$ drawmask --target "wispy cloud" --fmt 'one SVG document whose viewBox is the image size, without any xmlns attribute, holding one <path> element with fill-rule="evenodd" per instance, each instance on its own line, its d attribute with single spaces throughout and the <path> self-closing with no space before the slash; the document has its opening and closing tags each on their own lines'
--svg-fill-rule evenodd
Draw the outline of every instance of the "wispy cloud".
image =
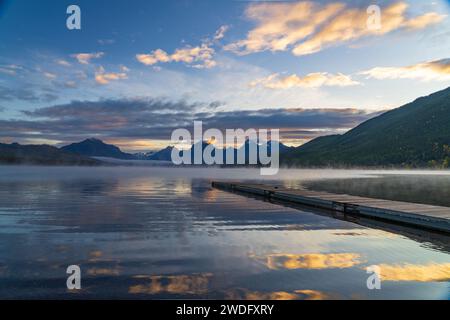
<svg viewBox="0 0 450 320">
<path fill-rule="evenodd" d="M 7 74 L 12 76 L 16 75 L 18 71 L 23 69 L 24 68 L 20 66 L 15 64 L 12 64 L 8 65 L 0 65 L 0 73 L 2 73 Z"/>
<path fill-rule="evenodd" d="M 436 80 L 437 81 L 450 81 L 450 58 L 445 59 L 425 62 L 403 67 L 376 67 L 359 73 L 366 76 L 369 78 L 380 79 L 380 80 L 387 79 L 414 79 L 426 81 Z"/>
<path fill-rule="evenodd" d="M 57 78 L 57 75 L 53 73 L 49 72 L 43 72 L 43 75 L 47 78 L 52 80 Z"/>
<path fill-rule="evenodd" d="M 0 67 L 0 73 L 2 73 L 10 75 L 16 75 L 16 71 L 14 70 L 2 67 Z"/>
<path fill-rule="evenodd" d="M 58 97 L 54 91 L 48 88 L 36 88 L 30 84 L 23 84 L 25 85 L 16 88 L 10 87 L 0 86 L 0 101 L 16 101 L 39 102 L 51 102 L 57 99 Z"/>
<path fill-rule="evenodd" d="M 228 31 L 229 27 L 228 25 L 223 25 L 217 30 L 214 36 L 214 40 L 219 40 L 223 38 L 224 38 L 226 32 Z"/>
<path fill-rule="evenodd" d="M 131 70 L 126 66 L 124 65 L 120 65 L 119 67 L 122 72 L 128 72 Z"/>
<path fill-rule="evenodd" d="M 105 54 L 102 52 L 98 52 L 96 53 L 80 53 L 72 55 L 72 57 L 76 59 L 80 64 L 89 64 L 90 62 L 90 60 L 100 58 Z"/>
<path fill-rule="evenodd" d="M 290 3 L 256 3 L 249 5 L 246 11 L 247 18 L 256 22 L 257 26 L 248 33 L 247 38 L 227 45 L 225 49 L 240 54 L 246 54 L 268 50 L 273 51 L 280 51 L 291 50 L 294 55 L 300 56 L 315 53 L 325 49 L 331 47 L 370 36 L 380 36 L 399 29 L 412 30 L 422 29 L 433 24 L 441 22 L 446 16 L 431 12 L 408 19 L 407 14 L 408 5 L 404 2 L 396 2 L 383 9 L 381 13 L 382 20 L 379 28 L 369 28 L 367 24 L 368 18 L 366 8 L 350 8 L 346 4 L 337 2 L 323 5 L 309 1 Z"/>
<path fill-rule="evenodd" d="M 57 59 L 55 62 L 59 65 L 67 67 L 71 66 L 71 64 L 67 61 L 64 59 Z"/>
<path fill-rule="evenodd" d="M 359 82 L 352 80 L 351 76 L 345 75 L 341 73 L 336 74 L 332 74 L 325 72 L 319 73 L 311 73 L 304 76 L 299 76 L 295 74 L 284 76 L 277 73 L 268 76 L 264 78 L 258 79 L 250 83 L 252 87 L 261 85 L 266 88 L 273 89 L 288 89 L 296 87 L 309 88 L 315 88 L 325 86 L 335 86 L 342 87 L 359 85 Z"/>
</svg>

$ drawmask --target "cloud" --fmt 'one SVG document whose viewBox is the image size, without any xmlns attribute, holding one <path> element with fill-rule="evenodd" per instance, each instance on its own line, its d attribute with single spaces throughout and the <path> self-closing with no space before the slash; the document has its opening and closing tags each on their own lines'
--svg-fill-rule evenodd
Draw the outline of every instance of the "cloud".
<svg viewBox="0 0 450 320">
<path fill-rule="evenodd" d="M 53 73 L 49 72 L 43 72 L 43 74 L 46 78 L 51 79 L 56 79 L 57 77 L 57 75 Z"/>
<path fill-rule="evenodd" d="M 364 71 L 359 73 L 368 77 L 381 80 L 386 79 L 413 79 L 427 81 L 450 81 L 450 58 L 440 60 L 430 61 L 404 67 L 377 67 Z"/>
<path fill-rule="evenodd" d="M 436 24 L 440 22 L 446 18 L 446 16 L 437 14 L 438 13 L 431 12 L 426 14 L 425 14 L 405 22 L 404 25 L 405 28 L 414 29 L 422 29 L 428 27 L 429 25 Z"/>
<path fill-rule="evenodd" d="M 252 87 L 260 85 L 270 89 L 287 89 L 297 87 L 303 87 L 310 88 L 326 86 L 337 86 L 342 87 L 359 85 L 359 82 L 352 80 L 350 76 L 339 73 L 335 75 L 325 72 L 320 73 L 311 73 L 302 77 L 295 74 L 287 76 L 281 76 L 277 73 L 270 75 L 267 77 L 256 80 L 250 83 Z"/>
<path fill-rule="evenodd" d="M 143 64 L 148 65 L 152 65 L 156 64 L 160 62 L 170 62 L 171 60 L 168 54 L 164 51 L 160 49 L 158 49 L 149 54 L 137 54 L 136 56 L 137 60 Z"/>
<path fill-rule="evenodd" d="M 122 79 L 127 79 L 127 75 L 124 73 L 97 73 L 95 77 L 96 82 L 103 85 L 108 84 L 110 81 Z"/>
<path fill-rule="evenodd" d="M 353 127 L 363 121 L 373 117 L 376 113 L 369 113 L 355 108 L 339 109 L 320 108 L 315 109 L 291 108 L 289 109 L 264 109 L 252 111 L 247 110 L 235 111 L 225 111 L 208 114 L 202 113 L 196 114 L 196 119 L 204 121 L 205 126 L 222 129 L 231 128 L 279 128 L 293 133 L 297 130 L 316 130 L 321 128 L 330 130 L 335 129 L 345 129 Z"/>
<path fill-rule="evenodd" d="M 217 30 L 213 38 L 216 40 L 216 41 L 221 39 L 224 38 L 226 32 L 228 31 L 229 27 L 228 25 L 223 25 Z"/>
<path fill-rule="evenodd" d="M 321 135 L 338 132 L 353 127 L 377 114 L 354 109 L 273 109 L 229 111 L 218 111 L 210 107 L 212 103 L 189 103 L 183 100 L 173 101 L 167 99 L 143 98 L 115 99 L 91 101 L 73 101 L 69 103 L 41 108 L 31 111 L 22 111 L 28 120 L 0 120 L 0 137 L 13 137 L 17 139 L 34 138 L 71 142 L 94 136 L 99 136 L 107 139 L 116 138 L 132 140 L 141 139 L 169 140 L 173 130 L 179 128 L 191 129 L 195 120 L 202 120 L 205 129 L 210 128 L 226 129 L 241 128 L 280 128 L 282 138 L 302 141 L 311 139 Z M 213 102 L 213 107 L 218 104 Z"/>
<path fill-rule="evenodd" d="M 106 73 L 103 67 L 100 67 L 97 71 L 95 75 L 95 79 L 98 84 L 105 85 L 113 81 L 129 78 L 125 72 L 114 73 L 114 72 Z M 121 68 L 123 72 L 125 69 Z M 128 69 L 125 67 L 127 71 Z"/>
<path fill-rule="evenodd" d="M 169 54 L 162 49 L 158 49 L 148 54 L 137 54 L 136 56 L 137 60 L 143 64 L 148 65 L 153 65 L 159 63 L 178 62 L 182 62 L 196 68 L 210 68 L 215 67 L 216 63 L 213 59 L 213 57 L 215 50 L 206 44 L 202 44 L 201 46 L 191 47 L 186 47 L 177 49 L 171 54 Z"/>
<path fill-rule="evenodd" d="M 51 102 L 57 99 L 58 97 L 53 90 L 47 88 L 43 88 L 39 89 L 35 88 L 31 85 L 25 84 L 22 86 L 17 88 L 5 87 L 0 85 L 0 100 L 7 101 L 16 101 L 39 102 Z"/>
<path fill-rule="evenodd" d="M 2 73 L 7 74 L 12 76 L 16 75 L 19 70 L 23 70 L 23 67 L 18 65 L 12 64 L 8 65 L 0 65 L 0 73 Z"/>
<path fill-rule="evenodd" d="M 95 53 L 83 53 L 73 54 L 72 57 L 76 59 L 81 64 L 89 64 L 91 59 L 95 59 L 100 58 L 105 54 L 102 52 L 99 52 Z"/>
<path fill-rule="evenodd" d="M 72 119 L 95 116 L 99 119 L 103 118 L 104 121 L 109 115 L 117 117 L 128 117 L 129 121 L 140 115 L 145 117 L 154 113 L 175 112 L 191 111 L 199 108 L 204 104 L 194 103 L 191 104 L 184 101 L 173 101 L 165 99 L 145 98 L 125 98 L 123 99 L 103 99 L 95 101 L 73 101 L 69 103 L 40 108 L 33 111 L 23 111 L 24 114 L 31 117 L 44 117 L 54 119 L 70 118 Z"/>
<path fill-rule="evenodd" d="M 16 71 L 14 70 L 2 67 L 0 67 L 0 73 L 2 73 L 10 75 L 16 75 Z"/>
<path fill-rule="evenodd" d="M 208 46 L 204 44 L 199 47 L 178 49 L 175 52 L 171 57 L 172 60 L 178 62 L 184 62 L 188 64 L 192 64 L 194 62 L 201 62 L 192 66 L 194 67 L 201 68 L 210 68 L 216 65 L 216 62 L 212 60 L 214 52 L 215 52 L 213 48 L 208 47 Z"/>
<path fill-rule="evenodd" d="M 124 65 L 120 65 L 119 67 L 122 72 L 128 72 L 131 70 L 129 68 Z"/>
<path fill-rule="evenodd" d="M 323 5 L 309 1 L 290 3 L 255 3 L 248 6 L 245 13 L 248 19 L 256 22 L 257 26 L 247 34 L 247 38 L 227 45 L 223 48 L 238 54 L 246 54 L 268 50 L 273 51 L 280 51 L 291 50 L 294 55 L 300 56 L 315 53 L 328 48 L 369 36 L 380 36 L 399 29 L 415 30 L 424 28 L 442 21 L 446 17 L 433 12 L 411 18 L 407 17 L 406 12 L 408 5 L 404 2 L 397 2 L 388 6 L 381 11 L 381 23 L 379 28 L 371 27 L 368 23 L 369 16 L 365 8 L 349 8 L 346 4 L 337 2 Z"/>
<path fill-rule="evenodd" d="M 188 46 L 176 49 L 173 53 L 170 54 L 161 49 L 157 49 L 149 53 L 136 54 L 136 59 L 143 64 L 151 66 L 159 63 L 182 62 L 191 67 L 201 69 L 205 68 L 208 69 L 216 66 L 218 64 L 214 60 L 215 51 L 214 46 L 218 44 L 219 40 L 223 38 L 226 32 L 230 27 L 226 25 L 222 25 L 215 33 L 211 40 L 210 38 L 203 39 L 201 45 L 192 47 L 193 46 Z"/>
<path fill-rule="evenodd" d="M 68 67 L 72 65 L 67 61 L 63 59 L 57 59 L 55 62 L 59 65 Z"/>
</svg>

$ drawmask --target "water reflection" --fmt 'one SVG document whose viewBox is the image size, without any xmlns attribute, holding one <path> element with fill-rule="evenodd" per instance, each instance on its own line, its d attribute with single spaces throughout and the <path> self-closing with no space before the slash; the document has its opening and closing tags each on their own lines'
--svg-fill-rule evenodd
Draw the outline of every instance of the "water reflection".
<svg viewBox="0 0 450 320">
<path fill-rule="evenodd" d="M 132 277 L 135 279 L 141 279 L 146 280 L 144 284 L 133 285 L 129 289 L 129 293 L 134 294 L 151 294 L 149 295 L 166 293 L 173 294 L 203 294 L 207 292 L 209 280 L 212 276 L 212 274 L 207 274 L 182 275 L 162 276 L 149 276 L 141 275 Z"/>
<path fill-rule="evenodd" d="M 121 272 L 117 269 L 109 268 L 89 268 L 87 271 L 87 275 L 92 276 L 118 276 L 120 273 Z"/>
<path fill-rule="evenodd" d="M 403 235 L 365 227 L 348 221 L 340 220 L 303 208 L 290 208 L 210 188 L 211 177 L 224 176 L 231 178 L 247 177 L 245 170 L 214 173 L 210 178 L 203 170 L 199 178 L 191 172 L 181 175 L 179 170 L 164 168 L 103 168 L 99 169 L 77 168 L 0 168 L 0 298 L 170 298 L 303 299 L 366 298 L 446 298 L 450 256 L 443 248 L 432 245 L 433 238 L 421 243 Z M 376 293 L 367 291 L 365 267 L 373 264 L 381 265 L 389 289 Z M 66 267 L 72 263 L 82 267 L 82 291 L 75 294 L 66 290 Z M 301 171 L 309 180 L 316 174 Z M 297 171 L 287 175 L 292 181 Z M 321 178 L 334 174 L 320 173 Z"/>
<path fill-rule="evenodd" d="M 384 281 L 415 281 L 422 282 L 445 281 L 450 281 L 450 263 L 436 264 L 438 263 L 431 263 L 427 265 L 403 264 L 402 266 L 401 264 L 395 265 L 383 264 L 379 265 L 381 274 L 381 279 Z"/>
<path fill-rule="evenodd" d="M 362 263 L 360 254 L 354 253 L 347 253 L 325 254 L 316 253 L 312 254 L 276 254 L 268 255 L 267 258 L 266 264 L 269 269 L 277 270 L 282 269 L 317 269 L 340 268 L 349 268 Z"/>
<path fill-rule="evenodd" d="M 333 297 L 323 292 L 318 291 L 314 290 L 295 290 L 292 292 L 285 292 L 281 291 L 275 292 L 265 292 L 251 291 L 244 289 L 236 289 L 228 291 L 225 295 L 226 299 L 239 300 L 319 300 L 332 299 Z"/>
</svg>

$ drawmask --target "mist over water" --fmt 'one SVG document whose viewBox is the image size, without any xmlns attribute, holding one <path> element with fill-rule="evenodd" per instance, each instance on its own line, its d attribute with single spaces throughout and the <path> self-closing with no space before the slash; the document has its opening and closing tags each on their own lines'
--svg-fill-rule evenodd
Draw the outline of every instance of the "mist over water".
<svg viewBox="0 0 450 320">
<path fill-rule="evenodd" d="M 409 202 L 426 204 L 450 207 L 450 175 L 446 174 L 441 175 L 433 174 L 417 174 L 413 173 L 410 175 L 405 175 L 391 174 L 376 178 L 360 178 L 328 179 L 324 181 L 313 181 L 305 182 L 304 186 L 310 189 L 335 193 L 340 193 L 379 199 L 384 199 Z"/>
<path fill-rule="evenodd" d="M 291 208 L 211 188 L 211 180 L 262 181 L 291 187 L 344 188 L 374 194 L 381 192 L 391 196 L 404 186 L 412 193 L 428 184 L 429 193 L 449 190 L 448 173 L 409 174 L 401 172 L 321 170 L 283 170 L 275 177 L 261 177 L 257 169 L 244 169 L 129 167 L 84 168 L 80 167 L 4 167 L 0 168 L 0 298 L 121 298 L 154 299 L 159 298 L 292 299 L 425 298 L 448 299 L 448 282 L 450 278 L 449 238 L 414 237 L 367 227 L 348 221 L 336 219 L 313 210 Z M 66 288 L 66 267 L 73 264 L 80 265 L 82 272 L 82 291 L 70 293 Z M 368 290 L 366 267 L 374 264 L 382 266 L 383 276 L 382 290 Z"/>
</svg>

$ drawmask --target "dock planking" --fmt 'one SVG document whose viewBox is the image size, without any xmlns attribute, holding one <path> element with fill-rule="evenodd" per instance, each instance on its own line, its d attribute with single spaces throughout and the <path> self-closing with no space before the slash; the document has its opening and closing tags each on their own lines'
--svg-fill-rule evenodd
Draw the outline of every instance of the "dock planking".
<svg viewBox="0 0 450 320">
<path fill-rule="evenodd" d="M 346 194 L 336 194 L 300 189 L 292 189 L 260 184 L 251 184 L 215 181 L 211 184 L 215 188 L 242 192 L 280 201 L 298 204 L 341 212 L 353 215 L 385 220 L 393 223 L 409 225 L 414 227 L 447 233 L 450 233 L 450 208 L 437 206 L 413 203 L 369 198 L 348 195 Z"/>
</svg>

